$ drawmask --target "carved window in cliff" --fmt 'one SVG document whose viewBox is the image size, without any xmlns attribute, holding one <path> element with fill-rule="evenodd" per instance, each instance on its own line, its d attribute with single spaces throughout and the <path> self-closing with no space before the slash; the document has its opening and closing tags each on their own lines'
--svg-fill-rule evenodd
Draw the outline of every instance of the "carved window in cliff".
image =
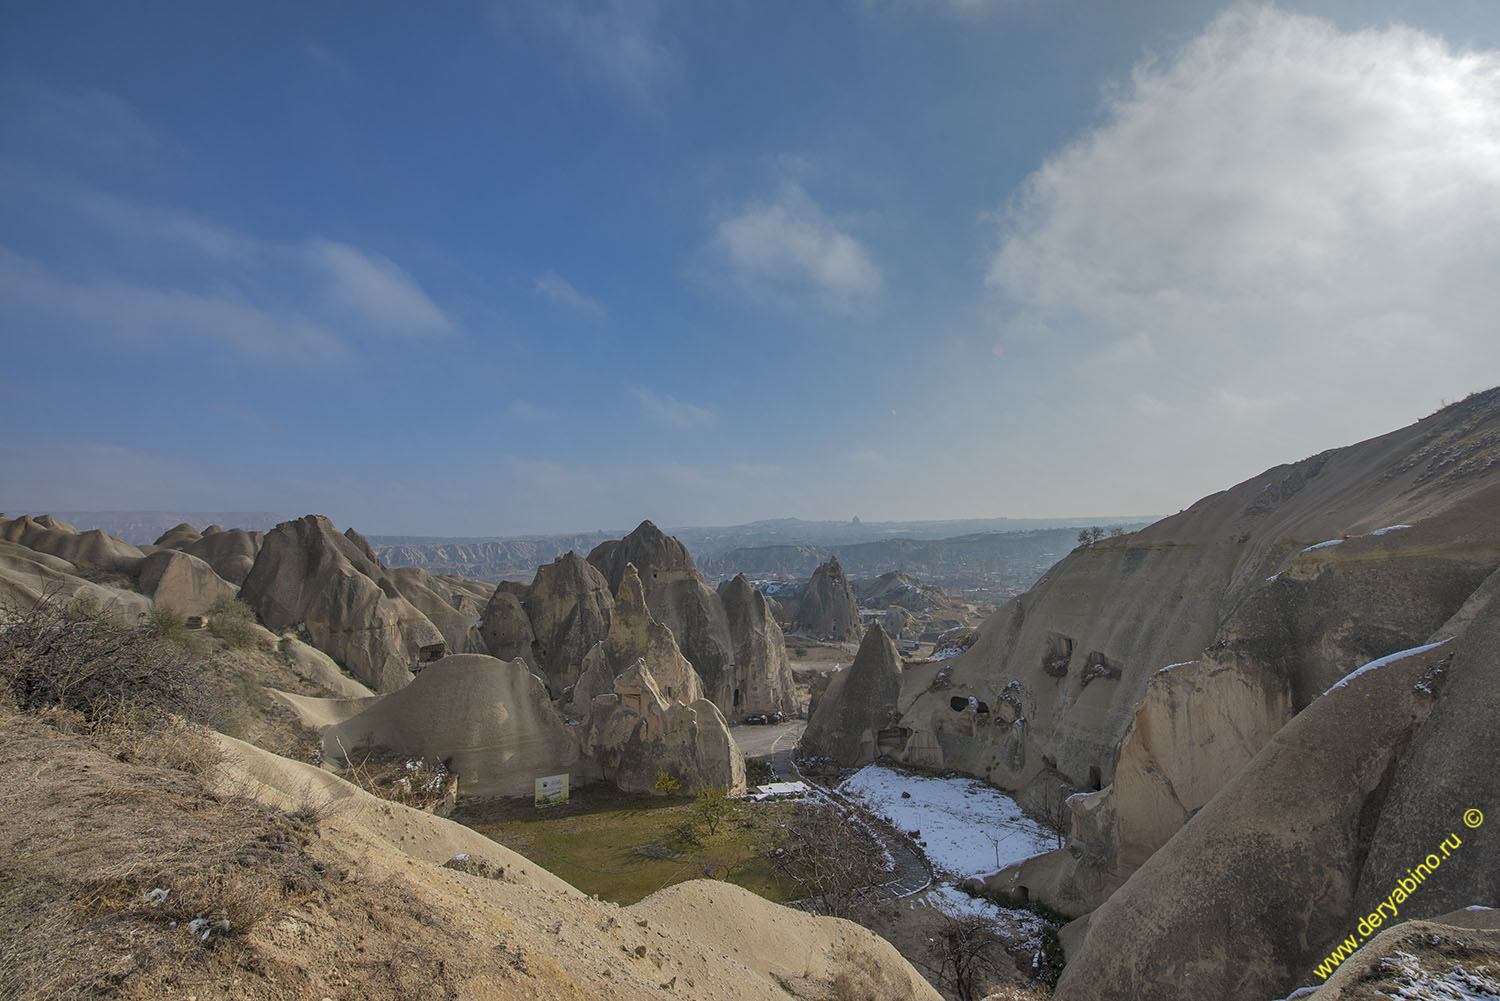
<svg viewBox="0 0 1500 1001">
<path fill-rule="evenodd" d="M 1096 792 L 1102 790 L 1102 778 L 1101 769 L 1096 765 L 1089 766 L 1089 789 Z"/>
<path fill-rule="evenodd" d="M 1055 678 L 1063 678 L 1067 673 L 1073 652 L 1074 642 L 1072 638 L 1049 631 L 1047 645 L 1044 652 L 1041 666 L 1044 673 Z"/>
<path fill-rule="evenodd" d="M 742 700 L 741 690 L 738 688 L 733 689 L 733 707 L 737 708 L 741 706 Z"/>
<path fill-rule="evenodd" d="M 1097 680 L 1119 680 L 1123 674 L 1121 666 L 1100 652 L 1096 651 L 1089 653 L 1085 661 L 1085 665 L 1081 678 L 1082 685 L 1086 686 L 1091 682 Z"/>
</svg>

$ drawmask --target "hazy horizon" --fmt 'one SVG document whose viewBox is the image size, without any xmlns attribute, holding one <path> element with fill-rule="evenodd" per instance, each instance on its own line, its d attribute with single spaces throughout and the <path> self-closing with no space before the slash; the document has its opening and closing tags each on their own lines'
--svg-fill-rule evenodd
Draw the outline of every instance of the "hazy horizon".
<svg viewBox="0 0 1500 1001">
<path fill-rule="evenodd" d="M 668 0 L 522 0 L 420 8 L 12 6 L 0 32 L 0 421 L 0 511 L 159 510 L 317 512 L 372 535 L 555 535 L 612 525 L 729 526 L 778 517 L 867 522 L 1053 517 L 1056 510 L 1176 511 L 1267 468 L 1392 431 L 1500 379 L 1500 239 L 1500 7 L 1470 2 L 1295 0 L 1277 6 L 1183 0 L 1127 8 L 1095 0 L 900 0 L 704 5 Z"/>
</svg>

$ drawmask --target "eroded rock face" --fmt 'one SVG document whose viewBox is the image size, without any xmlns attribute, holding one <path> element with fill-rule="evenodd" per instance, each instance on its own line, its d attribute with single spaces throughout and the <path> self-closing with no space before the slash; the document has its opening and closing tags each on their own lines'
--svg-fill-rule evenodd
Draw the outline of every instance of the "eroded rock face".
<svg viewBox="0 0 1500 1001">
<path fill-rule="evenodd" d="M 1365 671 L 1320 697 L 1281 730 L 1223 788 L 1091 916 L 1081 950 L 1069 962 L 1056 992 L 1064 1001 L 1089 1001 L 1131 996 L 1173 1001 L 1211 997 L 1234 1001 L 1279 997 L 1306 980 L 1311 970 L 1358 922 L 1356 899 L 1372 844 L 1383 841 L 1375 818 L 1392 811 L 1393 781 L 1416 762 L 1409 753 L 1415 739 L 1426 733 L 1435 702 L 1445 702 L 1442 676 L 1470 673 L 1456 662 L 1481 650 L 1446 644 L 1422 649 Z M 1451 868 L 1464 870 L 1447 885 L 1423 886 L 1402 909 L 1403 918 L 1443 912 L 1494 889 L 1500 847 L 1474 839 Z M 1461 824 L 1463 795 L 1444 803 L 1447 814 L 1398 822 L 1408 833 L 1430 835 L 1427 852 Z M 1500 782 L 1491 770 L 1467 796 L 1492 796 Z M 1485 748 L 1447 748 L 1456 757 L 1491 750 L 1499 742 L 1491 725 Z M 1488 662 L 1474 673 L 1480 690 L 1493 691 L 1493 667 Z M 1394 883 L 1381 884 L 1382 899 Z"/>
<path fill-rule="evenodd" d="M 648 520 L 623 539 L 602 543 L 589 554 L 589 562 L 600 570 L 612 589 L 618 589 L 629 564 L 635 567 L 640 577 L 647 604 L 653 617 L 671 630 L 684 655 L 699 674 L 708 698 L 725 711 L 732 711 L 735 672 L 734 649 L 724 608 L 693 562 L 685 546 L 676 538 L 667 536 Z"/>
<path fill-rule="evenodd" d="M 101 610 L 115 614 L 128 625 L 140 622 L 153 608 L 152 600 L 135 592 L 94 583 L 77 576 L 73 564 L 61 558 L 38 552 L 12 542 L 0 541 L 0 603 L 24 612 L 46 598 L 64 602 L 77 598 L 92 600 Z"/>
<path fill-rule="evenodd" d="M 612 691 L 593 698 L 583 730 L 585 753 L 590 757 L 602 777 L 626 792 L 653 792 L 659 774 L 665 772 L 690 792 L 711 784 L 726 786 L 732 796 L 745 791 L 745 760 L 730 734 L 724 717 L 710 700 L 700 698 L 688 705 L 676 700 L 669 704 L 643 661 L 638 661 L 615 680 Z"/>
<path fill-rule="evenodd" d="M 486 653 L 488 649 L 478 627 L 480 609 L 469 589 L 455 586 L 446 579 L 433 576 L 420 568 L 404 567 L 385 571 L 402 595 L 440 630 L 450 654 Z M 373 561 L 373 550 L 368 554 Z"/>
<path fill-rule="evenodd" d="M 856 639 L 861 633 L 861 620 L 855 594 L 837 558 L 833 557 L 816 569 L 801 599 L 798 609 L 795 629 L 821 639 L 841 641 Z"/>
<path fill-rule="evenodd" d="M 482 612 L 480 620 L 480 632 L 489 654 L 501 660 L 523 659 L 534 670 L 538 669 L 534 647 L 535 635 L 524 605 L 530 593 L 529 585 L 503 581 L 495 590 Z"/>
<path fill-rule="evenodd" d="M 34 551 L 58 557 L 76 565 L 87 564 L 101 569 L 133 574 L 144 556 L 140 549 L 96 529 L 80 533 L 70 525 L 45 516 L 38 520 L 25 515 L 20 519 L 0 520 L 0 540 L 16 543 Z"/>
<path fill-rule="evenodd" d="M 1240 672 L 1256 690 L 1288 693 L 1287 716 L 1304 708 L 1336 679 L 1366 661 L 1419 644 L 1453 614 L 1500 563 L 1500 544 L 1490 512 L 1500 508 L 1500 463 L 1492 463 L 1495 437 L 1500 434 L 1500 391 L 1492 390 L 1388 435 L 1271 470 L 1133 534 L 1080 547 L 1049 571 L 1037 586 L 987 619 L 973 648 L 953 659 L 941 686 L 913 693 L 902 724 L 922 754 L 1021 793 L 1022 802 L 1062 781 L 1084 791 L 1096 770 L 1104 786 L 1113 782 L 1117 755 L 1150 679 L 1166 665 L 1205 659 Z M 947 703 L 962 694 L 993 705 L 1007 697 L 1024 725 L 959 731 Z M 1245 716 L 1232 722 L 1248 735 L 1275 730 L 1265 711 L 1240 700 Z"/>
<path fill-rule="evenodd" d="M 144 558 L 139 566 L 138 587 L 141 592 L 151 597 L 158 607 L 169 607 L 183 615 L 205 615 L 213 603 L 221 598 L 233 598 L 238 594 L 238 588 L 219 577 L 207 563 L 184 552 L 163 548 Z"/>
<path fill-rule="evenodd" d="M 391 692 L 406 685 L 412 679 L 411 667 L 445 651 L 444 635 L 403 596 L 393 580 L 322 516 L 310 516 L 280 524 L 268 534 L 239 595 L 272 631 L 280 632 L 305 627 L 313 645 L 349 667 L 358 679 L 379 692 Z"/>
<path fill-rule="evenodd" d="M 324 755 L 337 761 L 363 747 L 387 748 L 401 753 L 442 759 L 460 778 L 465 796 L 532 796 L 536 778 L 573 770 L 578 756 L 577 744 L 550 701 L 544 685 L 520 661 L 504 662 L 482 655 L 458 655 L 440 659 L 427 666 L 409 686 L 385 696 L 358 714 L 324 731 Z"/>
<path fill-rule="evenodd" d="M 248 531 L 237 528 L 226 530 L 210 525 L 201 535 L 184 522 L 165 533 L 155 544 L 160 548 L 169 548 L 186 552 L 208 563 L 221 578 L 235 585 L 242 585 L 252 566 L 267 533 L 259 531 Z"/>
<path fill-rule="evenodd" d="M 534 657 L 551 691 L 556 697 L 578 680 L 585 654 L 608 635 L 614 606 L 610 584 L 596 568 L 575 553 L 570 552 L 539 568 L 524 604 L 534 637 Z"/>
<path fill-rule="evenodd" d="M 692 703 L 704 697 L 704 689 L 698 673 L 680 650 L 671 631 L 651 615 L 646 602 L 641 580 L 634 566 L 628 564 L 616 595 L 612 623 L 603 647 L 608 668 L 615 674 L 621 674 L 639 661 L 646 666 L 668 706 L 677 701 Z"/>
<path fill-rule="evenodd" d="M 739 715 L 794 712 L 795 708 L 794 686 L 784 636 L 764 597 L 742 573 L 720 586 L 718 595 L 724 608 L 734 646 L 735 684 L 731 698 L 734 712 Z"/>
<path fill-rule="evenodd" d="M 890 751 L 889 741 L 900 741 L 891 731 L 900 718 L 898 708 L 902 677 L 902 665 L 898 650 L 879 624 L 872 624 L 866 633 L 853 664 L 833 675 L 826 690 L 818 700 L 799 746 L 802 756 L 829 758 L 841 767 L 855 767 L 870 763 L 881 754 Z"/>
</svg>

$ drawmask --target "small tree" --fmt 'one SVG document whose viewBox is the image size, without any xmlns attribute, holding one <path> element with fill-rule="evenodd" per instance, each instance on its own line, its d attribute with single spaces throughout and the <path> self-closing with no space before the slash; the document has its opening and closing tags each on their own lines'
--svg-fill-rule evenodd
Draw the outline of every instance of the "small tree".
<svg viewBox="0 0 1500 1001">
<path fill-rule="evenodd" d="M 681 782 L 675 778 L 665 769 L 660 769 L 654 783 L 654 789 L 657 794 L 668 795 L 678 792 L 681 788 Z"/>
<path fill-rule="evenodd" d="M 694 804 L 694 815 L 709 836 L 716 834 L 719 828 L 735 811 L 734 801 L 728 796 L 727 789 L 724 785 L 711 783 L 700 787 L 697 792 Z"/>
<path fill-rule="evenodd" d="M 998 926 L 993 919 L 972 914 L 961 917 L 948 916 L 943 928 L 928 942 L 928 952 L 923 964 L 937 979 L 940 985 L 962 1001 L 976 1001 L 986 995 L 989 988 L 1010 964 Z"/>
<path fill-rule="evenodd" d="M 1109 529 L 1109 536 L 1112 538 L 1119 538 L 1125 536 L 1126 532 L 1123 526 L 1114 526 Z"/>
<path fill-rule="evenodd" d="M 1089 529 L 1090 543 L 1095 543 L 1103 539 L 1105 534 L 1103 529 L 1097 525 Z"/>
<path fill-rule="evenodd" d="M 1084 528 L 1079 531 L 1077 538 L 1079 545 L 1089 545 L 1091 541 L 1091 536 L 1088 529 Z"/>
<path fill-rule="evenodd" d="M 844 811 L 829 805 L 805 803 L 799 804 L 779 834 L 775 851 L 778 870 L 800 887 L 806 901 L 818 912 L 847 918 L 861 897 L 861 891 L 884 880 L 886 874 L 882 847 Z"/>
</svg>

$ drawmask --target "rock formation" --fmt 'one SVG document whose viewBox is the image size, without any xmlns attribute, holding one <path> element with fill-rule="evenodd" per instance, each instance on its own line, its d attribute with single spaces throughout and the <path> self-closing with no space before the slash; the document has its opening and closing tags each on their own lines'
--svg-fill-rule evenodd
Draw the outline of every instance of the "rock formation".
<svg viewBox="0 0 1500 1001">
<path fill-rule="evenodd" d="M 242 585 L 252 566 L 267 533 L 259 531 L 248 531 L 237 528 L 226 530 L 211 524 L 201 535 L 184 522 L 164 534 L 155 542 L 158 548 L 176 549 L 197 557 L 208 563 L 221 578 L 235 585 Z"/>
<path fill-rule="evenodd" d="M 1037 805 L 1063 782 L 1080 791 L 1113 782 L 1117 754 L 1152 677 L 1164 666 L 1208 658 L 1219 667 L 1233 666 L 1257 690 L 1286 693 L 1285 714 L 1297 712 L 1342 675 L 1361 663 L 1419 644 L 1459 608 L 1500 562 L 1500 538 L 1486 513 L 1500 508 L 1500 464 L 1495 463 L 1495 436 L 1500 434 L 1500 390 L 1491 390 L 1388 435 L 1270 470 L 1133 534 L 1078 547 L 1032 589 L 988 618 L 974 647 L 953 660 L 941 686 L 915 693 L 901 724 L 927 756 L 923 763 L 975 773 Z M 949 705 L 957 695 L 1012 705 L 1017 724 L 971 727 Z M 1242 732 L 1268 736 L 1278 724 L 1243 700 Z M 1217 775 L 1233 771 L 1228 761 L 1214 767 Z"/>
<path fill-rule="evenodd" d="M 88 565 L 101 569 L 133 575 L 145 554 L 138 548 L 96 529 L 80 533 L 70 525 L 45 516 L 39 519 L 24 516 L 14 520 L 0 520 L 0 540 L 15 543 L 37 552 L 61 558 L 77 566 Z"/>
<path fill-rule="evenodd" d="M 735 676 L 732 706 L 737 715 L 765 714 L 778 712 L 790 714 L 795 710 L 796 697 L 783 632 L 773 616 L 764 597 L 742 573 L 720 586 L 718 596 L 724 608 L 732 640 Z"/>
<path fill-rule="evenodd" d="M 195 557 L 173 549 L 160 549 L 142 559 L 138 569 L 138 587 L 141 592 L 151 597 L 158 607 L 169 607 L 183 615 L 202 615 L 207 613 L 211 605 L 220 598 L 234 598 L 239 589 L 219 577 L 207 563 Z"/>
<path fill-rule="evenodd" d="M 726 720 L 711 701 L 701 698 L 689 704 L 678 701 L 668 702 L 643 661 L 638 661 L 613 681 L 613 691 L 592 698 L 583 731 L 584 752 L 598 769 L 598 774 L 626 792 L 649 792 L 655 789 L 658 776 L 664 771 L 690 792 L 710 784 L 725 785 L 732 796 L 745 791 L 745 762 L 728 729 Z"/>
<path fill-rule="evenodd" d="M 502 582 L 494 591 L 480 616 L 481 636 L 490 655 L 503 660 L 522 659 L 534 670 L 538 669 L 535 650 L 535 635 L 524 605 L 530 593 L 529 585 L 512 582 Z"/>
<path fill-rule="evenodd" d="M 852 640 L 860 635 L 861 621 L 858 605 L 852 588 L 837 558 L 833 557 L 815 570 L 798 606 L 795 630 L 817 638 L 838 641 Z"/>
<path fill-rule="evenodd" d="M 403 567 L 385 571 L 403 597 L 419 610 L 442 634 L 449 653 L 486 653 L 488 649 L 480 633 L 478 625 L 482 607 L 469 588 L 455 585 L 454 579 L 436 577 L 419 568 Z M 488 587 L 470 581 L 483 590 Z"/>
<path fill-rule="evenodd" d="M 701 677 L 707 696 L 725 712 L 733 712 L 733 691 L 736 674 L 733 656 L 734 647 L 725 611 L 713 590 L 708 586 L 681 542 L 662 533 L 652 522 L 644 521 L 624 539 L 601 543 L 589 554 L 588 561 L 601 571 L 611 589 L 618 589 L 628 565 L 634 565 L 640 575 L 647 604 L 653 616 L 671 630 L 680 648 Z M 755 664 L 746 669 L 756 673 L 763 668 Z"/>
<path fill-rule="evenodd" d="M 799 745 L 801 756 L 829 758 L 842 768 L 855 767 L 872 762 L 883 753 L 899 748 L 899 742 L 893 744 L 891 730 L 899 719 L 898 706 L 902 677 L 902 663 L 897 648 L 878 623 L 868 628 L 852 664 L 833 675 L 826 690 L 818 700 Z"/>
<path fill-rule="evenodd" d="M 609 582 L 596 568 L 575 553 L 570 552 L 539 568 L 524 603 L 534 640 L 534 659 L 555 698 L 578 680 L 585 654 L 608 635 L 614 603 Z M 504 631 L 498 624 L 491 631 Z M 507 588 L 502 584 L 496 594 Z M 503 605 L 497 612 L 506 613 Z"/>
<path fill-rule="evenodd" d="M 0 603 L 23 612 L 46 598 L 63 601 L 79 598 L 93 601 L 103 610 L 114 613 L 126 623 L 135 623 L 151 611 L 153 605 L 150 599 L 134 592 L 95 583 L 77 576 L 74 565 L 64 559 L 35 551 L 15 543 L 0 540 Z"/>
<path fill-rule="evenodd" d="M 671 631 L 652 616 L 645 600 L 642 582 L 634 566 L 628 564 L 616 593 L 613 615 L 609 631 L 602 647 L 606 666 L 612 677 L 623 673 L 638 662 L 643 663 L 668 704 L 677 701 L 691 703 L 704 697 L 703 684 L 694 667 L 681 652 Z"/>
<path fill-rule="evenodd" d="M 1409 751 L 1432 719 L 1435 703 L 1449 703 L 1447 687 L 1462 677 L 1484 682 L 1492 697 L 1500 688 L 1490 637 L 1478 644 L 1437 644 L 1377 663 L 1335 686 L 1279 731 L 1241 771 L 1091 916 L 1081 948 L 1065 970 L 1056 995 L 1068 1001 L 1142 995 L 1169 1001 L 1211 997 L 1235 1001 L 1281 996 L 1307 979 L 1313 967 L 1377 905 L 1355 906 L 1361 892 L 1385 900 L 1398 878 L 1457 830 L 1464 852 L 1441 867 L 1398 909 L 1403 917 L 1440 913 L 1479 899 L 1491 899 L 1500 885 L 1500 849 L 1462 826 L 1462 803 L 1494 801 L 1500 778 L 1488 763 L 1476 786 L 1453 787 L 1439 812 L 1418 819 L 1400 815 L 1424 798 L 1393 796 L 1401 776 L 1427 764 Z M 1380 827 L 1386 817 L 1421 850 L 1403 858 L 1399 874 L 1371 864 L 1370 847 L 1393 841 Z M 1491 716 L 1480 746 L 1447 747 L 1453 758 L 1470 757 L 1493 763 L 1500 747 Z M 1468 706 L 1454 706 L 1451 713 L 1474 719 Z M 1446 744 L 1440 732 L 1429 740 Z"/>
<path fill-rule="evenodd" d="M 455 655 L 430 663 L 409 686 L 376 700 L 358 714 L 325 730 L 323 738 L 324 755 L 337 761 L 363 747 L 386 748 L 405 754 L 441 759 L 458 775 L 465 796 L 532 796 L 536 778 L 572 770 L 577 759 L 577 745 L 548 698 L 544 684 L 521 663 L 500 661 L 485 655 Z"/>
<path fill-rule="evenodd" d="M 312 644 L 349 668 L 362 681 L 378 692 L 390 692 L 405 685 L 412 678 L 411 667 L 443 654 L 446 644 L 441 632 L 406 599 L 388 574 L 322 516 L 309 516 L 280 524 L 268 534 L 239 594 L 274 632 L 305 628 Z"/>
</svg>

